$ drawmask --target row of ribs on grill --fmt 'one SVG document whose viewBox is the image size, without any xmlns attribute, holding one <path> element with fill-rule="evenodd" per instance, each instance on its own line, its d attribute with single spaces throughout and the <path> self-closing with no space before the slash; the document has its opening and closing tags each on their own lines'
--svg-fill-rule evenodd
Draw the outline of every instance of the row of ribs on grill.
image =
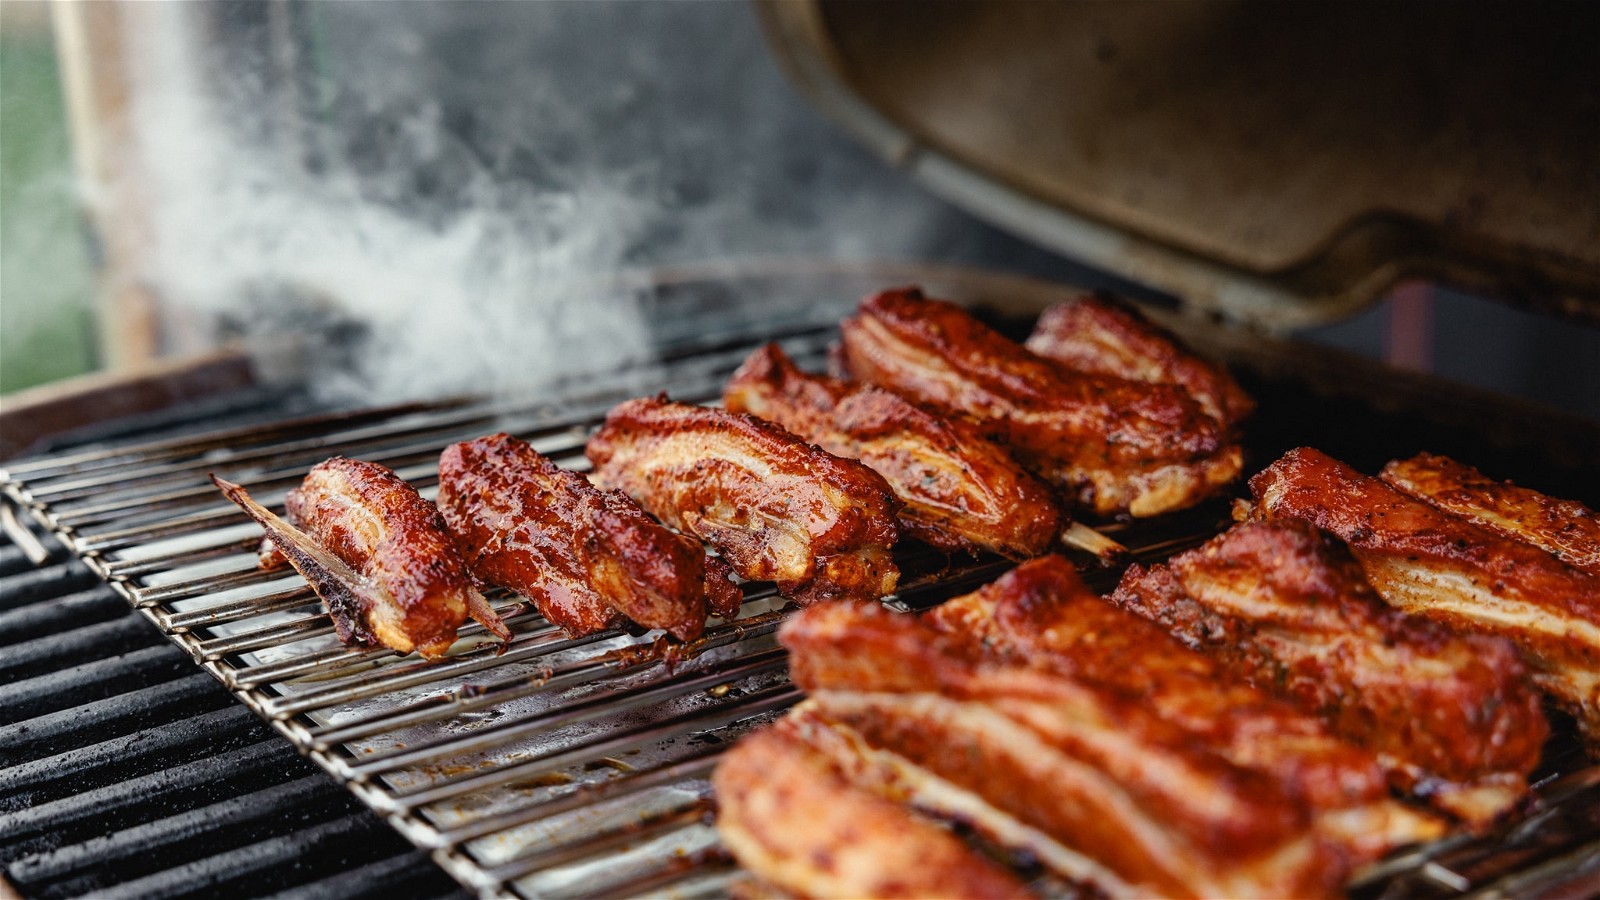
<svg viewBox="0 0 1600 900">
<path fill-rule="evenodd" d="M 1060 363 L 1015 345 L 955 306 L 903 289 L 872 297 L 844 324 L 835 362 L 851 380 L 804 373 L 775 344 L 756 350 L 728 383 L 723 410 L 643 397 L 617 406 L 586 446 L 593 477 L 561 469 L 518 438 L 498 434 L 452 445 L 441 455 L 439 497 L 432 504 L 383 466 L 339 457 L 317 465 L 286 498 L 287 523 L 220 479 L 224 492 L 269 528 L 262 566 L 294 564 L 326 599 L 342 639 L 438 657 L 469 614 L 493 631 L 501 629 L 479 593 L 480 584 L 504 587 L 530 597 L 549 621 L 578 636 L 629 622 L 689 640 L 701 633 L 707 614 L 736 615 L 741 594 L 727 577 L 775 582 L 783 595 L 802 604 L 824 599 L 874 600 L 894 591 L 899 576 L 891 553 L 902 531 L 945 551 L 987 551 L 1020 560 L 1046 553 L 1064 537 L 1110 557 L 1120 547 L 1069 519 L 1069 507 L 1104 515 L 1149 516 L 1195 504 L 1237 477 L 1241 458 L 1234 431 L 1250 402 L 1227 375 L 1185 352 L 1129 310 L 1092 297 L 1045 316 L 1032 342 Z"/>
<path fill-rule="evenodd" d="M 1113 593 L 1095 597 L 1055 548 L 1063 541 L 1113 560 L 1119 547 L 1069 517 L 1150 517 L 1191 506 L 1233 484 L 1243 468 L 1237 433 L 1253 404 L 1232 379 L 1124 306 L 1095 297 L 1046 311 L 1026 344 L 1013 343 L 959 308 L 905 289 L 875 295 L 842 324 L 831 377 L 803 372 L 773 344 L 756 350 L 727 383 L 720 410 L 646 397 L 618 405 L 586 446 L 591 475 L 561 469 L 521 440 L 501 434 L 455 444 L 443 452 L 436 505 L 382 466 L 337 457 L 315 467 L 286 500 L 288 523 L 221 478 L 218 486 L 267 528 L 262 565 L 294 564 L 324 599 L 344 641 L 442 656 L 468 615 L 510 640 L 479 588 L 495 585 L 528 597 L 549 622 L 576 636 L 631 623 L 690 641 L 712 616 L 736 618 L 743 595 L 732 579 L 770 582 L 805 609 L 779 631 L 806 702 L 730 750 L 715 777 L 724 842 L 765 888 L 800 896 L 1021 895 L 1032 889 L 1016 860 L 1111 893 L 1245 896 L 1330 894 L 1364 863 L 1453 829 L 1483 829 L 1523 803 L 1548 730 L 1542 696 L 1572 716 L 1591 749 L 1600 743 L 1600 523 L 1587 508 L 1486 478 L 1444 457 L 1422 455 L 1369 478 L 1311 448 L 1293 451 L 1253 478 L 1232 530 L 1150 569 L 1132 564 Z M 873 602 L 894 592 L 899 575 L 891 550 L 903 534 L 947 552 L 992 552 L 1022 563 L 993 584 L 919 615 L 893 613 Z"/>
</svg>

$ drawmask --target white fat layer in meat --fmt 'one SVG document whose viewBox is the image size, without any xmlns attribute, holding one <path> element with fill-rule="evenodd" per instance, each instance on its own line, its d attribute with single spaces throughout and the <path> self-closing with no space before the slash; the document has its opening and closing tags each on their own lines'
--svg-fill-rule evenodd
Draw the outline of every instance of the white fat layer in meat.
<svg viewBox="0 0 1600 900">
<path fill-rule="evenodd" d="M 325 496 L 338 501 L 340 506 L 337 516 L 350 530 L 360 537 L 362 553 L 368 558 L 361 573 L 366 580 L 382 585 L 386 601 L 369 604 L 365 611 L 367 622 L 383 645 L 395 648 L 411 648 L 415 645 L 405 625 L 406 612 L 394 599 L 394 592 L 385 577 L 386 573 L 375 565 L 378 547 L 388 536 L 388 527 L 381 514 L 362 500 L 362 496 L 346 478 L 322 473 L 319 480 Z M 467 599 L 452 591 L 446 596 L 435 595 L 433 599 L 442 600 L 453 613 L 464 613 Z"/>
<path fill-rule="evenodd" d="M 1334 603 L 1318 605 L 1298 604 L 1292 606 L 1273 598 L 1273 594 L 1241 570 L 1230 569 L 1232 581 L 1215 579 L 1202 572 L 1185 572 L 1182 577 L 1183 589 L 1204 605 L 1222 613 L 1260 624 L 1254 639 L 1267 647 L 1275 659 L 1315 658 L 1332 660 L 1344 657 L 1360 657 L 1362 664 L 1349 669 L 1361 683 L 1404 685 L 1414 679 L 1441 680 L 1457 677 L 1462 660 L 1424 654 L 1415 646 L 1403 659 L 1377 626 L 1347 619 Z"/>
<path fill-rule="evenodd" d="M 898 433 L 892 437 L 863 443 L 859 449 L 862 461 L 889 478 L 889 474 L 872 465 L 875 459 L 912 458 L 932 477 L 967 488 L 960 494 L 960 503 L 947 503 L 918 489 L 917 484 L 892 484 L 901 496 L 924 507 L 952 516 L 948 524 L 952 530 L 961 531 L 965 519 L 971 518 L 983 523 L 997 522 L 1005 515 L 996 497 L 984 480 L 973 477 L 972 469 L 962 457 L 947 454 L 934 444 L 907 433 Z M 965 529 L 980 534 L 986 533 L 981 526 Z"/>
<path fill-rule="evenodd" d="M 1058 473 L 1040 473 L 1049 479 L 1064 476 L 1069 480 L 1086 480 L 1092 484 L 1096 495 L 1092 504 L 1103 513 L 1125 506 L 1133 517 L 1147 517 L 1169 511 L 1194 494 L 1198 485 L 1218 485 L 1230 482 L 1239 472 L 1239 461 L 1235 450 L 1216 459 L 1201 460 L 1191 464 L 1174 464 L 1160 467 L 1150 472 L 1107 474 L 1074 465 L 1067 466 Z M 934 399 L 936 403 L 952 407 L 982 419 L 1048 426 L 1054 422 L 1051 415 L 1031 412 L 1024 406 L 963 404 L 952 394 L 946 393 Z M 856 320 L 884 344 L 900 348 L 897 354 L 901 359 L 915 359 L 925 371 L 965 379 L 937 355 L 927 354 L 897 338 L 884 326 L 868 317 Z M 932 383 L 942 385 L 942 379 L 931 378 Z"/>
<path fill-rule="evenodd" d="M 1159 468 L 1154 471 L 1130 476 L 1124 485 L 1116 479 L 1108 479 L 1102 491 L 1110 495 L 1119 490 L 1127 492 L 1129 513 L 1136 517 L 1154 516 L 1169 511 L 1194 494 L 1202 486 L 1215 486 L 1229 483 L 1239 471 L 1238 450 L 1227 450 L 1216 458 L 1202 460 L 1188 464 L 1173 464 Z"/>
<path fill-rule="evenodd" d="M 809 474 L 777 473 L 763 456 L 742 450 L 738 441 L 707 440 L 704 435 L 688 432 L 666 436 L 654 445 L 642 472 L 673 471 L 692 465 L 694 461 L 712 459 L 740 469 L 767 494 L 800 498 L 822 492 L 827 502 L 813 505 L 804 515 L 787 515 L 735 504 L 729 497 L 710 509 L 678 512 L 677 521 L 668 521 L 717 544 L 717 531 L 759 533 L 766 550 L 764 555 L 773 568 L 770 577 L 780 581 L 805 581 L 812 576 L 815 564 L 810 517 L 819 512 L 837 515 L 837 510 L 854 505 L 852 500 Z M 833 523 L 824 521 L 819 527 L 825 531 Z"/>
<path fill-rule="evenodd" d="M 1408 460 L 1396 471 L 1387 469 L 1379 475 L 1382 480 L 1444 512 L 1486 527 L 1505 536 L 1539 547 L 1569 565 L 1600 576 L 1600 546 L 1596 546 L 1592 536 L 1596 527 L 1594 513 L 1578 502 L 1551 497 L 1529 489 L 1503 484 L 1486 491 L 1473 490 L 1465 497 L 1455 492 L 1461 485 L 1440 486 L 1437 493 L 1431 479 L 1420 482 L 1408 473 L 1416 469 L 1439 477 L 1440 470 L 1418 460 Z M 1555 527 L 1548 515 L 1563 524 Z"/>
<path fill-rule="evenodd" d="M 1519 634 L 1539 634 L 1600 649 L 1600 624 L 1561 614 L 1556 609 L 1511 599 L 1487 589 L 1463 572 L 1430 566 L 1355 548 L 1356 554 L 1372 583 L 1389 602 L 1410 612 L 1422 614 L 1442 612 L 1472 620 L 1490 631 L 1515 637 Z"/>
<path fill-rule="evenodd" d="M 1150 858 L 1167 864 L 1171 878 L 1192 887 L 1199 896 L 1282 896 L 1297 870 L 1308 862 L 1315 849 L 1309 835 L 1287 835 L 1276 851 L 1248 862 L 1209 858 L 1135 803 L 1119 783 L 1095 767 L 1071 757 L 1041 739 L 1036 732 L 986 703 L 956 701 L 933 694 L 874 694 L 822 690 L 812 698 L 824 718 L 902 716 L 919 721 L 940 722 L 953 731 L 976 736 L 1020 758 L 1050 765 L 1059 792 L 1106 811 L 1105 822 L 1116 824 L 1129 841 L 1145 848 Z M 1023 844 L 1053 867 L 1059 862 L 1063 875 L 1091 880 L 1094 872 L 1081 868 L 1080 855 L 1061 845 L 1056 846 L 1068 854 L 1055 859 L 1045 857 L 1045 849 Z M 986 810 L 1000 814 L 974 793 L 967 796 L 974 819 L 980 819 Z M 924 802 L 935 810 L 938 792 L 930 791 Z M 1149 890 L 1135 892 L 1148 897 Z"/>
<path fill-rule="evenodd" d="M 1564 644 L 1587 645 L 1591 660 L 1600 646 L 1600 627 L 1595 623 L 1550 614 L 1549 610 L 1505 599 L 1485 590 L 1461 573 L 1429 569 L 1414 563 L 1357 552 L 1372 584 L 1388 602 L 1410 613 L 1442 619 L 1471 622 L 1473 627 L 1517 641 L 1532 670 L 1530 679 L 1540 689 L 1562 701 L 1590 733 L 1600 733 L 1600 667 L 1579 664 L 1575 659 L 1585 654 L 1562 652 L 1560 645 L 1550 651 L 1525 639 L 1531 634 L 1548 636 Z"/>
<path fill-rule="evenodd" d="M 361 553 L 370 558 L 387 535 L 387 528 L 380 515 L 363 502 L 360 493 L 345 479 L 324 473 L 319 476 L 320 487 L 324 496 L 338 501 L 340 509 L 336 516 L 349 526 L 350 530 L 361 537 Z"/>
<path fill-rule="evenodd" d="M 995 807 L 979 795 L 943 779 L 926 769 L 897 754 L 870 746 L 857 732 L 847 726 L 831 724 L 830 729 L 846 743 L 857 760 L 837 760 L 858 774 L 875 780 L 891 794 L 906 796 L 911 805 L 935 815 L 968 823 L 988 840 L 1000 846 L 1024 850 L 1035 855 L 1045 866 L 1071 880 L 1093 884 L 1110 898 L 1128 898 L 1152 896 L 1152 889 L 1131 884 L 1095 860 L 1076 851 Z"/>
<path fill-rule="evenodd" d="M 1447 829 L 1443 822 L 1396 801 L 1385 799 L 1372 804 L 1322 811 L 1316 816 L 1314 827 L 1319 833 L 1329 836 L 1342 845 L 1357 848 L 1360 855 L 1372 858 L 1379 857 L 1396 847 L 1411 845 L 1441 837 Z"/>
</svg>

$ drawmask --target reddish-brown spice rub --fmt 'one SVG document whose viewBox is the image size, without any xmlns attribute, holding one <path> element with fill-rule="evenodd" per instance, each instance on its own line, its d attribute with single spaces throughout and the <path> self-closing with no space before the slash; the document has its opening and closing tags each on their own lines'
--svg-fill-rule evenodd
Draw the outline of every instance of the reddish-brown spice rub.
<svg viewBox="0 0 1600 900">
<path fill-rule="evenodd" d="M 1068 520 L 1047 486 L 1026 472 L 1004 449 L 986 440 L 972 424 L 949 416 L 935 415 L 886 390 L 803 372 L 773 343 L 753 351 L 725 386 L 723 400 L 728 409 L 768 419 L 838 456 L 857 459 L 882 475 L 905 505 L 899 512 L 901 526 L 911 535 L 945 551 L 982 549 L 1019 559 L 1040 555 L 1056 543 Z"/>
<path fill-rule="evenodd" d="M 506 641 L 511 635 L 474 587 L 467 568 L 435 506 L 386 466 L 337 456 L 313 467 L 298 488 L 288 491 L 285 503 L 289 521 L 378 590 L 360 596 L 324 594 L 339 637 L 346 643 L 369 646 L 379 644 L 405 653 L 414 649 L 429 659 L 442 655 L 455 640 L 457 630 L 469 614 Z M 265 553 L 262 565 L 269 567 L 280 562 L 277 554 Z M 288 556 L 304 574 L 303 562 L 292 551 Z"/>
<path fill-rule="evenodd" d="M 1441 455 L 1423 453 L 1406 460 L 1390 461 L 1378 477 L 1409 495 L 1453 515 L 1459 516 L 1508 538 L 1539 546 L 1570 566 L 1600 577 L 1600 516 L 1578 501 L 1555 498 L 1511 483 L 1490 479 L 1474 468 Z"/>
<path fill-rule="evenodd" d="M 1332 894 L 1353 867 L 1398 845 L 1439 835 L 1440 825 L 1389 800 L 1381 768 L 1370 753 L 1333 737 L 1319 721 L 1236 680 L 1205 657 L 1184 648 L 1158 628 L 1091 595 L 1064 559 L 1045 557 L 1024 564 L 992 585 L 942 606 L 919 619 L 874 607 L 833 606 L 808 610 L 783 626 L 779 639 L 791 652 L 792 676 L 811 696 L 803 709 L 984 799 L 987 803 L 1090 858 L 1136 889 L 1174 895 L 1301 896 Z"/>
<path fill-rule="evenodd" d="M 529 597 L 547 620 L 576 637 L 617 625 L 621 618 L 689 640 L 702 634 L 709 602 L 720 616 L 736 615 L 742 594 L 706 556 L 699 542 L 662 527 L 621 492 L 598 490 L 581 474 L 561 469 L 524 441 L 503 433 L 451 445 L 441 454 L 438 505 L 474 573 L 484 581 Z"/>
<path fill-rule="evenodd" d="M 620 489 L 665 523 L 709 542 L 743 579 L 774 581 L 784 595 L 804 604 L 827 599 L 873 600 L 893 591 L 899 576 L 890 551 L 898 536 L 895 516 L 901 505 L 883 478 L 860 462 L 839 458 L 807 443 L 776 424 L 751 416 L 653 398 L 640 398 L 614 408 L 586 447 L 596 478 L 604 487 Z"/>
<path fill-rule="evenodd" d="M 1542 549 L 1489 530 L 1416 499 L 1377 478 L 1369 477 L 1313 448 L 1294 449 L 1250 480 L 1257 518 L 1302 521 L 1337 535 L 1349 545 L 1373 586 L 1390 605 L 1459 630 L 1507 637 L 1518 646 L 1536 684 L 1574 715 L 1592 745 L 1600 741 L 1600 578 L 1565 564 Z"/>
<path fill-rule="evenodd" d="M 1337 734 L 1377 752 L 1396 785 L 1473 825 L 1486 825 L 1527 794 L 1527 774 L 1537 765 L 1548 730 L 1540 702 L 1511 643 L 1496 637 L 1455 634 L 1439 624 L 1405 614 L 1385 604 L 1367 583 L 1361 569 L 1342 545 L 1299 523 L 1245 523 L 1155 569 L 1130 566 L 1110 601 L 1159 624 L 1190 647 L 1208 654 L 1227 670 L 1321 718 Z"/>
<path fill-rule="evenodd" d="M 1008 447 L 1023 465 L 1063 491 L 1076 505 L 1101 515 L 1150 516 L 1196 504 L 1236 478 L 1242 465 L 1241 450 L 1227 439 L 1226 429 L 1177 387 L 1076 372 L 1033 353 L 993 331 L 954 304 L 927 299 L 916 289 L 886 291 L 863 301 L 856 315 L 842 322 L 839 363 L 849 376 L 878 386 L 936 410 L 970 416 L 990 438 Z"/>
<path fill-rule="evenodd" d="M 1135 307 L 1103 295 L 1086 295 L 1080 299 L 1050 307 L 1042 313 L 1024 346 L 1035 353 L 1083 373 L 1113 376 L 1134 381 L 1173 385 L 1185 391 L 1200 407 L 1203 412 L 1229 426 L 1235 426 L 1252 412 L 1255 404 L 1226 370 L 1189 352 L 1175 336 L 1146 319 Z"/>
<path fill-rule="evenodd" d="M 919 816 L 908 807 L 857 784 L 848 759 L 844 765 L 812 741 L 831 737 L 804 715 L 794 715 L 745 738 L 720 759 L 713 779 L 718 801 L 717 827 L 724 843 L 745 868 L 787 895 L 805 897 L 903 897 L 1018 898 L 1032 896 L 1016 877 L 966 845 L 947 828 Z"/>
</svg>

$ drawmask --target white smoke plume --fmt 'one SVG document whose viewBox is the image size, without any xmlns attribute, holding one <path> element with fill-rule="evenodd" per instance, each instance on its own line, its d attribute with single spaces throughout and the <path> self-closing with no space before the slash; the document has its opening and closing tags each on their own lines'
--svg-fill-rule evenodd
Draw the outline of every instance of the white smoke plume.
<svg viewBox="0 0 1600 900">
<path fill-rule="evenodd" d="M 598 292 L 588 278 L 627 269 L 750 255 L 801 255 L 849 260 L 915 257 L 941 251 L 943 207 L 888 174 L 803 106 L 772 65 L 748 9 L 734 4 L 550 4 L 274 4 L 261 27 L 229 19 L 254 5 L 162 5 L 161 46 L 142 47 L 132 74 L 151 232 L 143 273 L 181 326 L 167 337 L 179 350 L 240 334 L 258 342 L 291 333 L 304 341 L 317 388 L 332 401 L 373 402 L 521 388 L 556 373 L 604 369 L 648 354 L 652 332 L 637 299 L 618 287 Z M 271 33 L 286 9 L 317 20 L 297 39 Z M 286 45 L 300 55 L 286 64 L 272 56 Z M 285 87 L 284 71 L 304 81 Z"/>
</svg>

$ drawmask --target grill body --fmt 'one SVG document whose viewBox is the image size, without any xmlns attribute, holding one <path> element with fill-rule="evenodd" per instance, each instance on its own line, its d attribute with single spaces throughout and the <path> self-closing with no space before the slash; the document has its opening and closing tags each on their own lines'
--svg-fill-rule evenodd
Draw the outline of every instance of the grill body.
<svg viewBox="0 0 1600 900">
<path fill-rule="evenodd" d="M 708 778 L 721 748 L 798 701 L 772 634 L 788 612 L 768 585 L 747 585 L 744 613 L 686 646 L 617 631 L 570 640 L 513 596 L 491 597 L 516 635 L 504 652 L 473 624 L 445 662 L 340 646 L 327 616 L 298 577 L 257 572 L 253 552 L 261 532 L 206 482 L 210 472 L 246 485 L 261 502 L 274 507 L 312 464 L 337 453 L 387 464 L 432 497 L 439 451 L 450 442 L 504 429 L 527 439 L 562 465 L 582 470 L 584 438 L 618 399 L 665 389 L 678 399 L 706 402 L 757 341 L 776 338 L 803 366 L 818 368 L 834 329 L 806 323 L 678 344 L 640 367 L 563 385 L 532 400 L 458 400 L 347 414 L 264 420 L 230 428 L 105 443 L 15 463 L 3 473 L 6 500 L 63 543 L 73 558 L 30 570 L 16 547 L 4 551 L 5 714 L 17 722 L 2 743 L 7 878 L 30 897 L 104 893 L 181 895 L 225 888 L 256 894 L 307 887 L 354 896 L 404 884 L 407 893 L 452 892 L 440 869 L 480 896 L 723 894 L 744 877 L 716 843 Z M 1600 778 L 1562 726 L 1539 773 L 1538 799 L 1527 820 L 1482 839 L 1453 838 L 1391 860 L 1350 887 L 1361 895 L 1451 895 L 1481 890 L 1529 894 L 1561 891 L 1600 870 Z M 1256 375 L 1248 385 L 1263 405 L 1246 443 L 1251 472 L 1295 444 L 1317 445 L 1364 468 L 1425 446 L 1491 468 L 1509 458 L 1542 473 L 1586 500 L 1591 467 L 1563 467 L 1487 438 L 1496 431 L 1479 408 L 1458 428 L 1402 406 L 1332 396 L 1280 377 Z M 898 555 L 905 577 L 892 606 L 921 609 L 990 580 L 1009 567 L 1002 559 L 955 559 L 908 546 Z M 1179 515 L 1108 529 L 1147 564 L 1204 541 L 1228 523 L 1227 498 Z M 1092 587 L 1109 590 L 1117 573 L 1089 570 Z M 167 856 L 174 848 L 203 849 L 200 857 Z M 383 818 L 417 850 L 380 827 Z"/>
</svg>

